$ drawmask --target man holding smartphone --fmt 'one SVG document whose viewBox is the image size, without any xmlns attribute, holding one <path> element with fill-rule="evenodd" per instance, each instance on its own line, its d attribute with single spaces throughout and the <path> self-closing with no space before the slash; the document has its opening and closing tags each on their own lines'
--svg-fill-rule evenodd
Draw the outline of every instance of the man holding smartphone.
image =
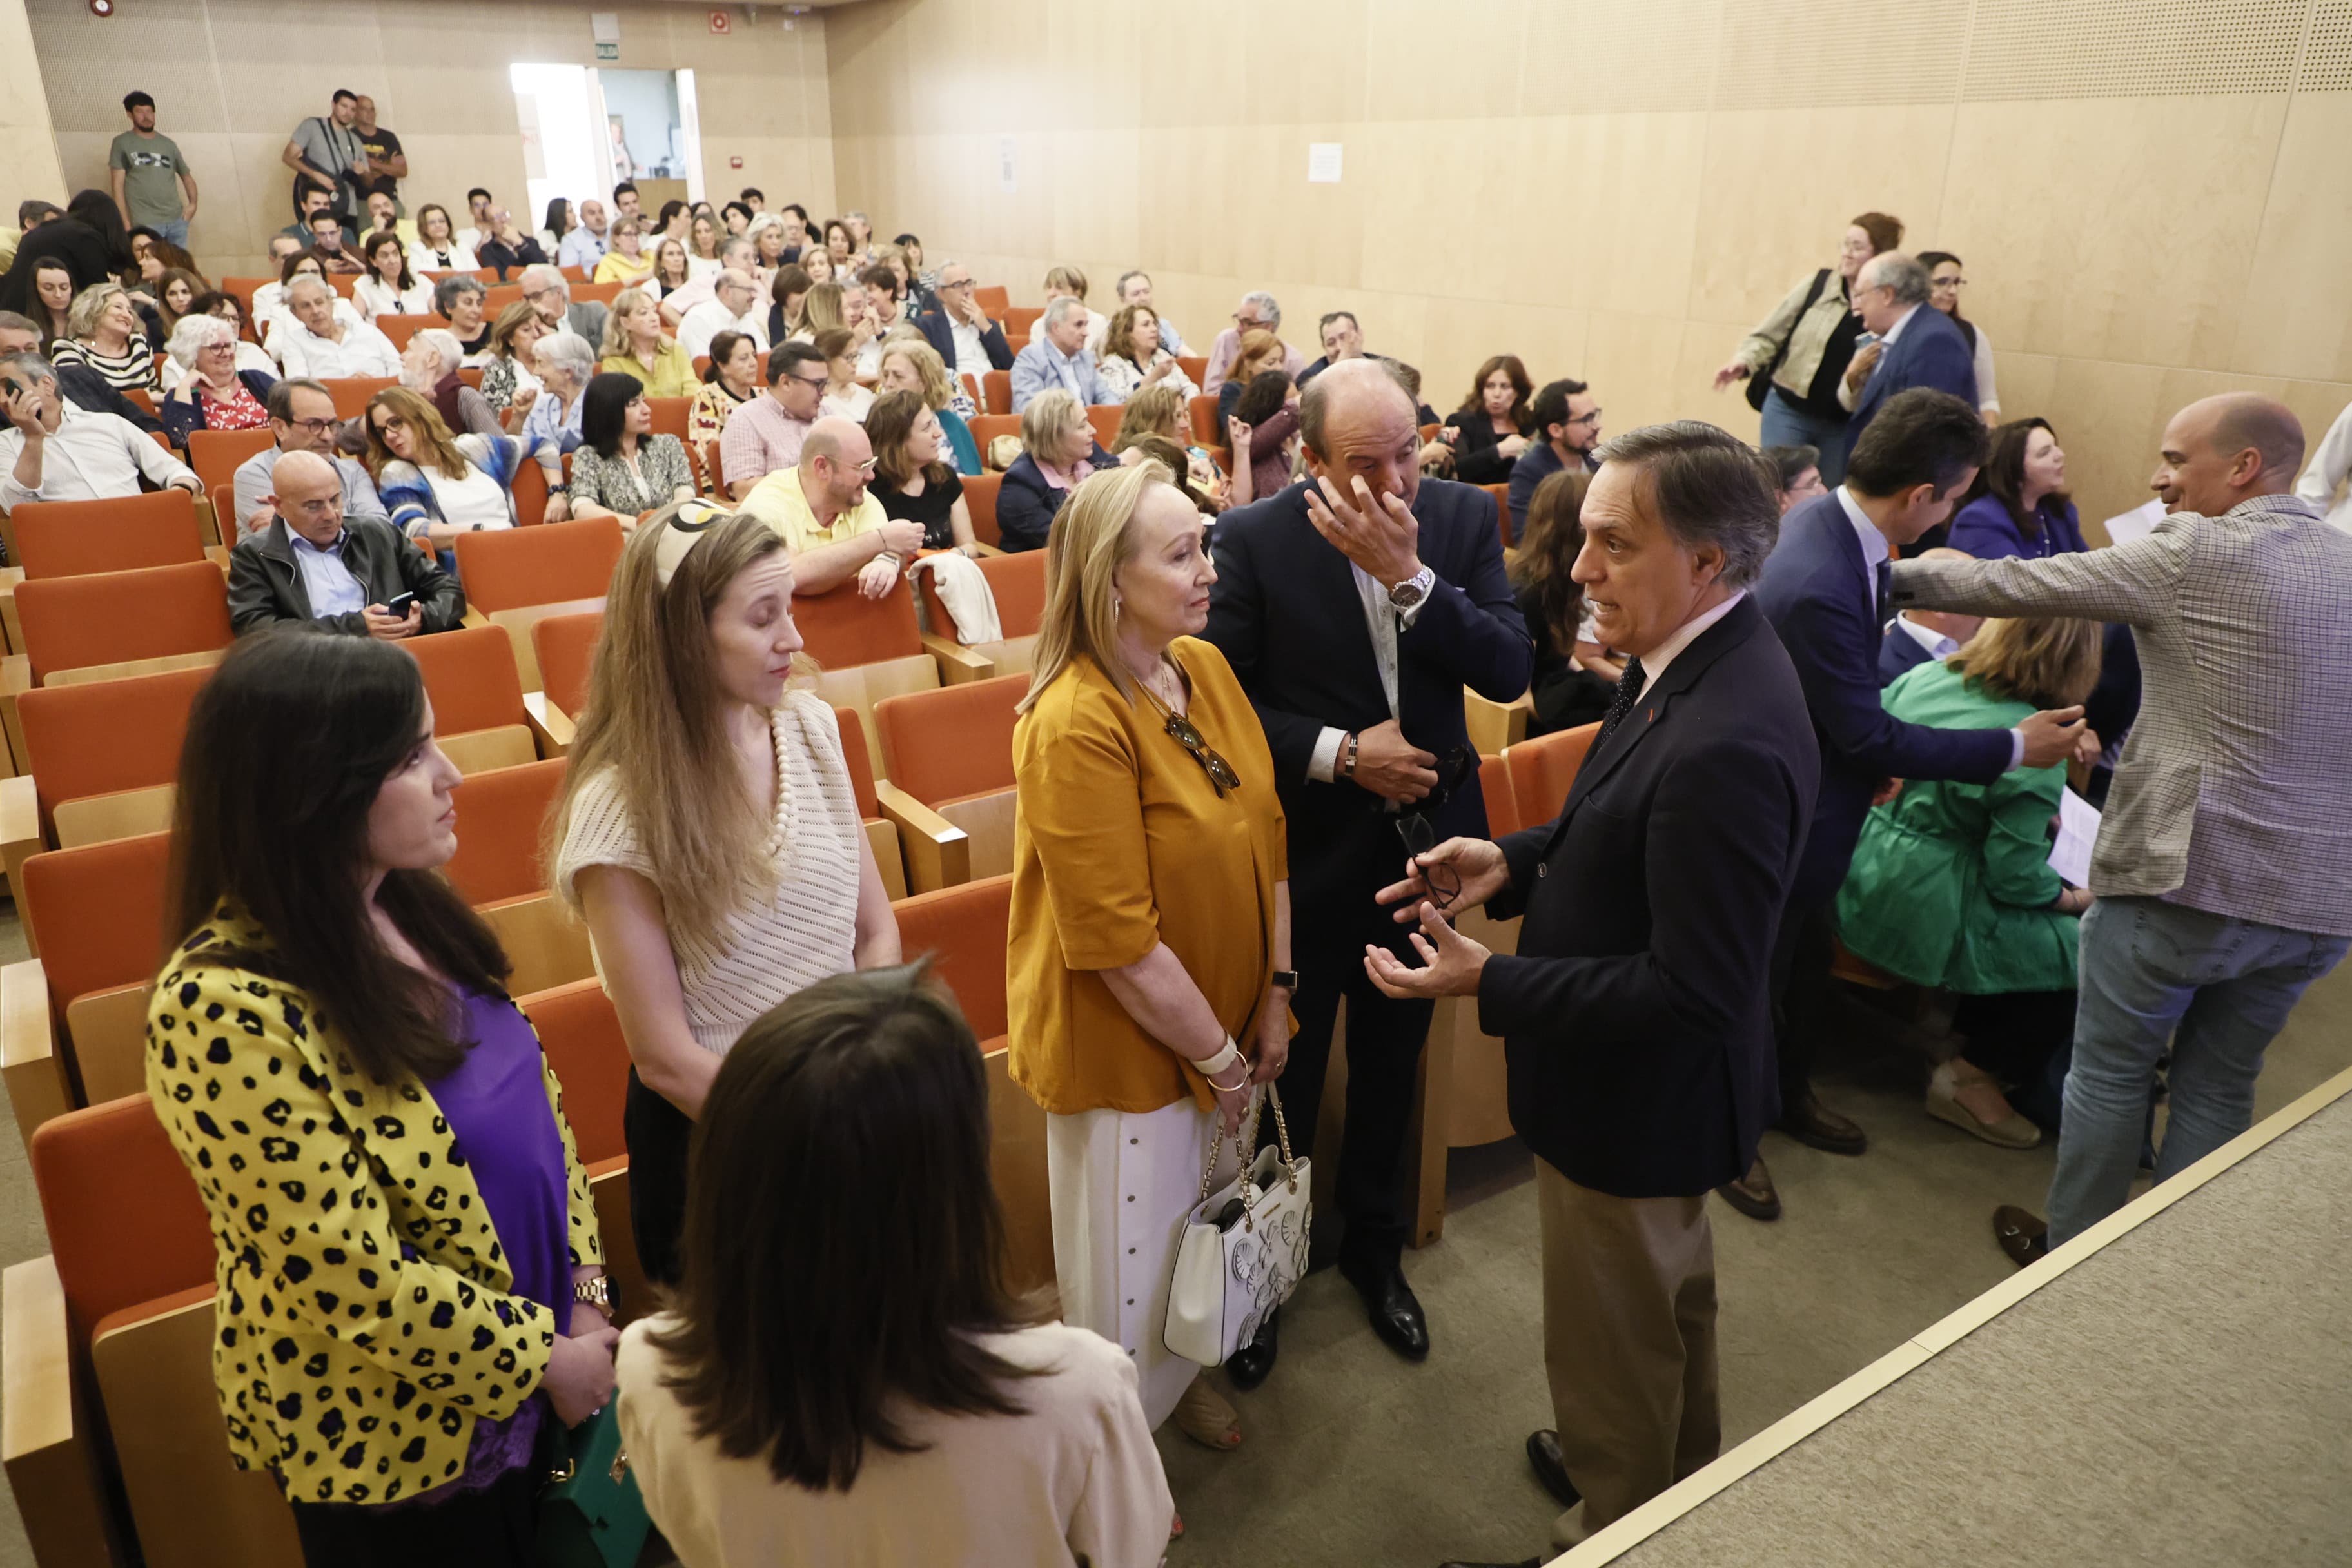
<svg viewBox="0 0 2352 1568">
<path fill-rule="evenodd" d="M 331 463 L 314 452 L 296 450 L 280 453 L 271 475 L 275 493 L 261 499 L 275 510 L 275 521 L 240 541 L 232 551 L 227 603 L 234 629 L 239 637 L 281 622 L 292 622 L 319 631 L 395 640 L 455 629 L 466 610 L 462 586 L 428 554 L 412 546 L 382 518 L 344 515 L 342 479 Z"/>
</svg>

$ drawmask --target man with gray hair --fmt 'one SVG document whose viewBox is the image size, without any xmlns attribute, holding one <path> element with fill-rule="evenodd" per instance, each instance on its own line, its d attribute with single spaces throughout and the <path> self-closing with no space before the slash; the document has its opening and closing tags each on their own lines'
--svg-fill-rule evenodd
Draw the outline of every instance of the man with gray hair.
<svg viewBox="0 0 2352 1568">
<path fill-rule="evenodd" d="M 992 370 L 1010 370 L 1015 360 L 1001 322 L 992 321 L 977 302 L 973 270 L 966 264 L 951 259 L 941 261 L 937 272 L 936 305 L 916 316 L 915 322 L 951 373 L 981 377 Z"/>
<path fill-rule="evenodd" d="M 1011 374 L 1013 413 L 1021 413 L 1040 392 L 1049 389 L 1067 390 L 1082 405 L 1118 405 L 1126 400 L 1100 379 L 1095 353 L 1085 347 L 1087 310 L 1082 300 L 1066 294 L 1054 300 L 1045 311 L 1040 336 L 1023 349 L 1013 361 Z"/>
<path fill-rule="evenodd" d="M 1878 253 L 1863 265 L 1853 289 L 1852 310 L 1876 340 L 1855 357 L 1866 378 L 1853 395 L 1853 413 L 1846 430 L 1849 451 L 1889 398 L 1920 386 L 1950 394 L 1975 406 L 1977 399 L 1973 349 L 1949 318 L 1929 306 L 1929 273 L 1915 258 L 1896 250 Z M 1842 402 L 1855 383 L 1850 367 L 1847 387 L 1840 389 Z"/>
<path fill-rule="evenodd" d="M 519 278 L 523 298 L 550 329 L 571 331 L 592 344 L 601 342 L 608 312 L 607 306 L 596 301 L 572 302 L 569 292 L 569 283 L 559 268 L 546 265 L 528 266 Z"/>
<path fill-rule="evenodd" d="M 712 339 L 720 331 L 732 331 L 751 336 L 763 355 L 770 346 L 765 312 L 757 309 L 758 287 L 750 272 L 729 265 L 714 276 L 711 298 L 687 309 L 678 325 L 676 340 L 690 357 L 708 356 Z"/>
<path fill-rule="evenodd" d="M 1237 358 L 1242 336 L 1250 331 L 1262 330 L 1279 333 L 1282 319 L 1281 309 L 1272 295 L 1264 291 L 1253 291 L 1244 295 L 1234 316 L 1234 325 L 1220 332 L 1210 350 L 1203 388 L 1204 395 L 1214 395 L 1228 376 Z M 1301 376 L 1308 362 L 1296 345 L 1286 344 L 1286 369 L 1295 382 Z"/>
<path fill-rule="evenodd" d="M 1117 281 L 1116 297 L 1121 306 L 1139 306 L 1152 310 L 1159 324 L 1160 346 L 1173 355 L 1181 356 L 1186 353 L 1176 327 L 1159 309 L 1154 301 L 1152 279 L 1139 268 L 1123 273 Z M 1097 318 L 1101 325 L 1090 333 L 1088 346 L 1099 353 L 1113 312 Z"/>
<path fill-rule="evenodd" d="M 1637 429 L 1605 445 L 1580 513 L 1588 541 L 1574 567 L 1604 642 L 1632 658 L 1564 804 L 1553 820 L 1490 843 L 1481 835 L 1438 842 L 1377 897 L 1419 936 L 1419 964 L 1382 947 L 1363 962 L 1385 995 L 1475 997 L 1482 1028 L 1505 1038 L 1510 1122 L 1537 1156 L 1547 1372 L 1557 1426 L 1526 1443 L 1538 1478 L 1563 1505 L 1549 1544 L 1566 1551 L 1715 1458 L 1719 1444 L 1716 1275 L 1706 1194 L 1746 1167 L 1770 1111 L 1773 1072 L 1770 965 L 1774 931 L 1797 872 L 1820 773 L 1803 691 L 1792 663 L 1749 592 L 1780 532 L 1776 489 L 1747 446 L 1712 425 L 1685 422 Z M 1494 953 L 1449 925 L 1446 915 L 1482 904 L 1498 920 L 1525 915 L 1515 955 Z"/>
<path fill-rule="evenodd" d="M 378 328 L 337 313 L 334 291 L 319 277 L 301 273 L 288 285 L 286 296 L 292 321 L 281 321 L 269 344 L 286 375 L 322 380 L 363 377 L 396 378 L 401 371 L 399 354 Z"/>
<path fill-rule="evenodd" d="M 730 237 L 719 246 L 719 268 L 705 272 L 664 295 L 659 303 L 665 323 L 676 330 L 694 310 L 716 298 L 716 287 L 720 274 L 729 268 L 739 272 L 751 281 L 753 292 L 752 306 L 757 307 L 760 289 L 756 245 L 747 237 Z M 767 312 L 762 309 L 761 345 L 763 353 L 770 344 L 771 338 L 765 333 Z M 699 354 L 707 353 L 707 336 L 704 347 L 690 352 Z"/>
<path fill-rule="evenodd" d="M 0 409 L 5 409 L 9 427 L 0 431 L 0 510 L 11 510 L 26 502 L 128 499 L 140 494 L 141 476 L 158 485 L 200 494 L 203 487 L 192 470 L 142 432 L 116 416 L 83 410 L 68 400 L 51 363 L 37 353 L 19 353 L 0 360 Z"/>
<path fill-rule="evenodd" d="M 364 467 L 335 451 L 342 422 L 337 418 L 331 392 L 317 381 L 289 376 L 273 383 L 266 400 L 269 427 L 276 444 L 250 457 L 236 469 L 233 481 L 234 510 L 238 540 L 267 528 L 276 514 L 269 501 L 276 465 L 282 456 L 299 451 L 316 455 L 332 464 L 341 482 L 341 511 L 346 517 L 363 516 L 385 519 L 384 508 Z"/>
</svg>

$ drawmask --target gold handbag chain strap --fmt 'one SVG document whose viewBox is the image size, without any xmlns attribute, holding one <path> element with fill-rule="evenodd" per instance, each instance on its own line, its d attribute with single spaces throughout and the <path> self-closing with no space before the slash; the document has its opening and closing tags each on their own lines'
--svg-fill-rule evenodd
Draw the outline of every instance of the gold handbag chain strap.
<svg viewBox="0 0 2352 1568">
<path fill-rule="evenodd" d="M 1270 1102 L 1274 1112 L 1287 1190 L 1294 1194 L 1298 1190 L 1298 1174 L 1287 1135 L 1286 1121 L 1275 1086 L 1269 1081 L 1262 1097 L 1254 1097 L 1244 1132 L 1236 1136 L 1237 1153 L 1241 1153 L 1245 1173 L 1248 1161 L 1244 1152 L 1255 1147 L 1262 1109 Z M 1196 1205 L 1206 1204 L 1224 1135 L 1221 1117 L 1215 1123 L 1211 1148 L 1203 1172 Z M 1252 1184 L 1244 1179 L 1242 1188 L 1245 1231 L 1254 1228 L 1251 1195 Z"/>
</svg>

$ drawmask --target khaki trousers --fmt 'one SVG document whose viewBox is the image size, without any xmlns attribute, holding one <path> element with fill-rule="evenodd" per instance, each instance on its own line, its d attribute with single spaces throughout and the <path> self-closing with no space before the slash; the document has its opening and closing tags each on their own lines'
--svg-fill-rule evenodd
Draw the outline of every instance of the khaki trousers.
<svg viewBox="0 0 2352 1568">
<path fill-rule="evenodd" d="M 1546 1364 L 1562 1457 L 1582 1500 L 1554 1521 L 1550 1544 L 1564 1552 L 1717 1458 L 1720 1440 L 1715 1267 L 1705 1196 L 1625 1200 L 1580 1186 L 1539 1159 L 1537 1167 L 1543 1261 Z"/>
</svg>

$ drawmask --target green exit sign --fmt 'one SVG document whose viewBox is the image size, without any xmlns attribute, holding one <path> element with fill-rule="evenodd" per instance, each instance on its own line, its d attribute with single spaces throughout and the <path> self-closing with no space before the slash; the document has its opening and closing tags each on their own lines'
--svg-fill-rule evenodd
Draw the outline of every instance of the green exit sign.
<svg viewBox="0 0 2352 1568">
<path fill-rule="evenodd" d="M 617 42 L 597 42 L 595 46 L 595 58 L 600 62 L 617 62 L 619 56 L 619 47 Z"/>
</svg>

